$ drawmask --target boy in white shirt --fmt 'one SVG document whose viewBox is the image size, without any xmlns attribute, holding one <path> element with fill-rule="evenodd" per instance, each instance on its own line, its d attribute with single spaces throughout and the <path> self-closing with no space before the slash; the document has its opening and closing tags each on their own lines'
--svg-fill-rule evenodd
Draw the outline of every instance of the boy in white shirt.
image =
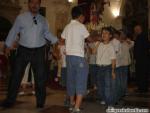
<svg viewBox="0 0 150 113">
<path fill-rule="evenodd" d="M 116 93 L 113 90 L 114 85 L 113 81 L 114 81 L 116 77 L 115 73 L 116 59 L 116 54 L 113 46 L 110 42 L 110 40 L 112 36 L 112 32 L 110 27 L 104 27 L 102 30 L 102 36 L 103 42 L 97 44 L 97 56 L 96 63 L 98 66 L 98 72 L 97 79 L 98 91 L 100 95 L 101 93 L 101 97 L 102 101 L 106 102 L 106 104 L 109 108 L 109 106 L 113 106 L 115 103 L 114 93 Z"/>
<path fill-rule="evenodd" d="M 70 97 L 71 108 L 70 106 L 69 110 L 73 113 L 81 113 L 80 106 L 82 102 L 83 97 L 86 93 L 87 89 L 88 68 L 87 61 L 86 63 L 84 52 L 85 52 L 84 49 L 85 40 L 86 38 L 89 39 L 89 33 L 86 28 L 82 23 L 84 22 L 84 17 L 82 9 L 79 7 L 74 7 L 72 10 L 72 19 L 70 23 L 66 26 L 61 36 L 63 40 L 64 38 L 65 40 L 66 51 L 67 71 L 67 93 Z M 76 94 L 76 99 L 75 97 Z"/>
<path fill-rule="evenodd" d="M 122 94 L 119 96 L 123 97 L 121 96 L 125 96 L 127 89 L 127 80 L 129 68 L 130 62 L 131 64 L 130 49 L 134 46 L 134 42 L 129 39 L 124 32 L 121 32 L 120 39 L 121 44 L 119 53 L 117 54 L 119 54 L 120 70 L 121 74 L 120 72 L 120 78 L 119 76 L 120 80 L 120 84 L 121 82 L 120 87 L 120 92 L 121 90 L 120 94 Z"/>
</svg>

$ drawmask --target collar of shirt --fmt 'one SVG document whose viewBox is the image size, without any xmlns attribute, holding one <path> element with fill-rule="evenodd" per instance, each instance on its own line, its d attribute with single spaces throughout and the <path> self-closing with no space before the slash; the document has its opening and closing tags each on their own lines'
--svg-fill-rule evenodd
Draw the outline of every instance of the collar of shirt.
<svg viewBox="0 0 150 113">
<path fill-rule="evenodd" d="M 39 17 L 39 13 L 38 13 L 35 15 L 34 15 L 29 11 L 27 12 L 33 17 L 38 18 Z"/>
<path fill-rule="evenodd" d="M 82 24 L 80 22 L 74 19 L 70 21 L 72 22 L 70 23 L 76 23 L 74 22 L 79 23 Z"/>
<path fill-rule="evenodd" d="M 28 13 L 30 15 L 32 19 L 35 18 L 35 20 L 38 22 L 36 23 L 40 22 L 40 18 L 41 20 L 40 15 L 38 12 L 36 15 L 33 15 L 29 10 Z"/>
</svg>

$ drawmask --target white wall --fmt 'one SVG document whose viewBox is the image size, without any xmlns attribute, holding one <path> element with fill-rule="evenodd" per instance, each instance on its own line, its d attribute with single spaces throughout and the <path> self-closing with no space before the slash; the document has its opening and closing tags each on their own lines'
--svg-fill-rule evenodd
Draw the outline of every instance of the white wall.
<svg viewBox="0 0 150 113">
<path fill-rule="evenodd" d="M 122 12 L 121 10 L 122 8 L 121 9 L 122 5 L 124 5 L 124 0 L 120 0 L 121 1 L 119 2 L 116 1 L 120 1 L 118 0 L 111 0 L 110 2 L 110 6 L 107 4 L 105 5 L 103 14 L 103 18 L 102 18 L 105 24 L 110 25 L 111 25 L 117 29 L 121 29 L 122 27 Z M 116 18 L 113 14 L 113 10 L 116 10 L 116 7 L 118 11 L 119 9 L 120 15 L 117 17 Z"/>
</svg>

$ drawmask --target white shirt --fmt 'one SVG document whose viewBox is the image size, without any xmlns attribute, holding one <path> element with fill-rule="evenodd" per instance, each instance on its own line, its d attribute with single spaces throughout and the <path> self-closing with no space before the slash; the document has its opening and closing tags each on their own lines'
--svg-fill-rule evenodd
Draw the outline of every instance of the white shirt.
<svg viewBox="0 0 150 113">
<path fill-rule="evenodd" d="M 113 38 L 111 42 L 111 43 L 113 46 L 115 50 L 116 54 L 116 67 L 117 67 L 121 66 L 118 52 L 120 51 L 121 44 L 120 41 L 115 38 Z"/>
<path fill-rule="evenodd" d="M 100 43 L 99 48 L 98 46 L 97 53 L 96 64 L 99 65 L 111 65 L 112 64 L 112 60 L 115 59 L 116 59 L 116 54 L 114 48 L 111 43 L 106 44 L 102 43 Z"/>
<path fill-rule="evenodd" d="M 115 50 L 115 52 L 118 52 L 120 48 L 120 41 L 115 38 L 114 37 L 111 41 L 112 44 Z"/>
<path fill-rule="evenodd" d="M 83 24 L 75 20 L 72 20 L 65 28 L 62 34 L 61 35 L 62 38 L 65 39 L 66 47 L 66 55 L 72 55 L 77 56 L 84 57 L 84 47 L 85 37 L 86 39 L 89 35 L 89 33 L 86 28 Z"/>
<path fill-rule="evenodd" d="M 118 58 L 120 66 L 126 66 L 130 65 L 131 61 L 131 59 L 130 52 L 129 52 L 131 47 L 133 47 L 134 43 L 132 40 L 131 44 L 129 44 L 126 42 L 121 43 L 121 47 L 120 50 L 118 54 L 119 54 L 119 60 Z"/>
<path fill-rule="evenodd" d="M 61 45 L 60 48 L 61 59 L 62 63 L 62 67 L 66 67 L 66 55 L 65 51 L 66 53 L 65 46 L 63 45 Z"/>
</svg>

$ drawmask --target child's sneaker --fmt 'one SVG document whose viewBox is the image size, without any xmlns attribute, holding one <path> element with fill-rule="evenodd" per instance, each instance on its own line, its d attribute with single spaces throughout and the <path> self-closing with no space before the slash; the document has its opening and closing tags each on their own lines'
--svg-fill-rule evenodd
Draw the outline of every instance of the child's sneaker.
<svg viewBox="0 0 150 113">
<path fill-rule="evenodd" d="M 80 109 L 78 108 L 74 108 L 71 113 L 82 113 Z"/>
<path fill-rule="evenodd" d="M 32 95 L 35 95 L 35 91 L 32 91 Z"/>
<path fill-rule="evenodd" d="M 21 96 L 24 96 L 26 94 L 24 93 L 26 92 L 23 91 L 19 92 L 20 97 Z"/>
<path fill-rule="evenodd" d="M 105 101 L 101 101 L 100 103 L 101 105 L 105 105 L 106 104 Z"/>
<path fill-rule="evenodd" d="M 71 105 L 70 103 L 69 107 L 69 111 L 72 113 L 73 109 L 74 109 L 74 105 Z"/>
</svg>

